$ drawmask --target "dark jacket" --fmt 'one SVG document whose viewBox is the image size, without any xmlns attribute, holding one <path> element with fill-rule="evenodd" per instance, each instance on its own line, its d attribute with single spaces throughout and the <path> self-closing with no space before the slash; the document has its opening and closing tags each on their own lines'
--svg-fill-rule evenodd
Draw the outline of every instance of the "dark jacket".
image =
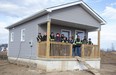
<svg viewBox="0 0 116 75">
<path fill-rule="evenodd" d="M 55 36 L 53 35 L 54 36 L 50 35 L 50 39 L 54 39 L 55 41 Z"/>
<path fill-rule="evenodd" d="M 60 42 L 61 40 L 61 38 L 56 36 L 55 41 Z"/>
<path fill-rule="evenodd" d="M 44 35 L 42 39 L 42 41 L 47 41 L 47 35 Z"/>
<path fill-rule="evenodd" d="M 39 35 L 38 34 L 37 41 L 42 41 L 42 37 L 43 36 Z"/>
<path fill-rule="evenodd" d="M 60 39 L 61 37 L 61 42 L 65 41 L 64 40 L 64 37 L 61 36 Z"/>
<path fill-rule="evenodd" d="M 83 39 L 82 42 L 82 44 L 87 44 L 88 43 L 87 39 Z"/>
</svg>

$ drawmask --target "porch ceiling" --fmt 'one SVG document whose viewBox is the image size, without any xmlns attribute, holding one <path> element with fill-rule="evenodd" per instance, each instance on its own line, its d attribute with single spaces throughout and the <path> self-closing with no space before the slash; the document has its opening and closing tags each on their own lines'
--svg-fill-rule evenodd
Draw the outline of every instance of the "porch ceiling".
<svg viewBox="0 0 116 75">
<path fill-rule="evenodd" d="M 52 19 L 51 21 L 53 25 L 54 24 L 55 24 L 63 26 L 74 27 L 80 29 L 86 30 L 90 30 L 91 31 L 92 30 L 93 31 L 99 28 L 97 27 L 95 27 L 87 25 L 80 24 L 68 22 L 59 20 Z"/>
</svg>

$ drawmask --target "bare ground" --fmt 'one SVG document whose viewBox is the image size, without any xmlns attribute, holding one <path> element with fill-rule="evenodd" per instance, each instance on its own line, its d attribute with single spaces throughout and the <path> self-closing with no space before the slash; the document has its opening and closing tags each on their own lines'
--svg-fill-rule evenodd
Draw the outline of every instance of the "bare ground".
<svg viewBox="0 0 116 75">
<path fill-rule="evenodd" d="M 31 68 L 30 66 L 30 68 L 25 66 L 17 65 L 8 63 L 8 61 L 6 60 L 0 60 L 0 75 L 94 75 L 89 72 L 85 71 L 72 71 L 74 72 L 70 71 L 62 72 L 57 72 L 47 73 L 41 70 Z M 108 52 L 109 53 L 103 52 L 101 54 L 101 67 L 100 71 L 101 75 L 116 75 L 116 53 Z"/>
</svg>

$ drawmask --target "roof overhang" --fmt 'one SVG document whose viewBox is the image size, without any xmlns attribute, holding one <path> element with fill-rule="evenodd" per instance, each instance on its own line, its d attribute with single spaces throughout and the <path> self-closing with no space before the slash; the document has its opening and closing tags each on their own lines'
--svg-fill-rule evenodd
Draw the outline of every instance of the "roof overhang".
<svg viewBox="0 0 116 75">
<path fill-rule="evenodd" d="M 45 9 L 49 12 L 50 12 L 60 9 L 72 6 L 80 4 L 85 10 L 89 13 L 96 19 L 100 22 L 101 25 L 105 25 L 106 23 L 106 21 L 101 17 L 92 9 L 83 1 L 81 0 L 79 1 L 74 2 L 61 5 L 52 7 Z"/>
<path fill-rule="evenodd" d="M 54 24 L 57 25 L 69 27 L 71 27 L 83 30 L 94 30 L 94 31 L 100 27 L 96 26 L 92 26 L 85 24 L 87 25 L 76 23 L 75 23 L 64 21 L 53 19 L 51 19 L 51 22 L 54 26 Z M 59 25 L 59 23 L 60 23 L 60 24 Z"/>
<path fill-rule="evenodd" d="M 9 29 L 15 26 L 20 25 L 23 23 L 24 23 L 33 19 L 41 16 L 56 10 L 68 7 L 80 4 L 84 9 L 90 13 L 93 17 L 99 21 L 101 25 L 105 25 L 106 23 L 106 21 L 101 17 L 93 10 L 84 2 L 81 0 L 74 2 L 61 5 L 48 8 L 45 9 L 29 17 L 22 20 L 7 27 L 5 28 L 8 29 Z"/>
<path fill-rule="evenodd" d="M 10 29 L 11 28 L 19 25 L 31 20 L 41 16 L 48 13 L 48 11 L 47 10 L 43 10 L 39 12 L 38 12 L 35 14 L 31 16 L 21 20 L 22 21 L 20 21 L 8 26 L 7 28 L 6 26 L 6 29 Z"/>
</svg>

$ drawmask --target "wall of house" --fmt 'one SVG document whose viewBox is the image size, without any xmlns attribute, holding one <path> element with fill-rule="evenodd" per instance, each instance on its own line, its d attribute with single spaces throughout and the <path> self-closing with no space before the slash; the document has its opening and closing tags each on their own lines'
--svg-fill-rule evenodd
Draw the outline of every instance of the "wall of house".
<svg viewBox="0 0 116 75">
<path fill-rule="evenodd" d="M 52 12 L 51 14 L 50 12 L 51 19 L 54 19 L 68 22 L 80 24 L 90 26 L 99 27 L 100 25 L 100 24 L 95 18 L 90 15 L 92 14 L 90 14 L 84 9 L 79 5 L 77 5 L 75 6 L 69 7 L 62 9 L 57 10 Z"/>
<path fill-rule="evenodd" d="M 41 27 L 40 24 L 41 23 L 46 22 L 47 21 L 46 16 L 44 16 L 42 17 L 38 19 L 38 18 L 23 24 L 19 26 L 15 27 L 11 29 L 9 29 L 9 34 L 10 36 L 11 32 L 14 32 L 14 40 L 12 43 L 10 40 L 11 37 L 9 37 L 9 48 L 8 55 L 9 57 L 13 57 L 28 58 L 34 58 L 32 59 L 36 58 L 34 59 L 38 58 L 38 46 L 36 38 L 38 34 L 38 32 L 43 32 L 42 28 L 39 27 Z M 21 42 L 21 29 L 25 29 L 25 41 L 23 42 Z M 29 42 L 32 41 L 33 47 L 30 47 Z"/>
<path fill-rule="evenodd" d="M 54 34 L 59 33 L 61 33 L 62 28 L 63 29 L 72 31 L 71 32 L 71 36 L 74 36 L 75 38 L 75 30 L 80 30 L 85 32 L 85 36 L 88 36 L 88 32 L 87 34 L 86 30 L 82 29 L 75 28 L 73 27 L 65 26 L 53 24 L 51 26 L 51 32 L 54 32 Z"/>
</svg>

